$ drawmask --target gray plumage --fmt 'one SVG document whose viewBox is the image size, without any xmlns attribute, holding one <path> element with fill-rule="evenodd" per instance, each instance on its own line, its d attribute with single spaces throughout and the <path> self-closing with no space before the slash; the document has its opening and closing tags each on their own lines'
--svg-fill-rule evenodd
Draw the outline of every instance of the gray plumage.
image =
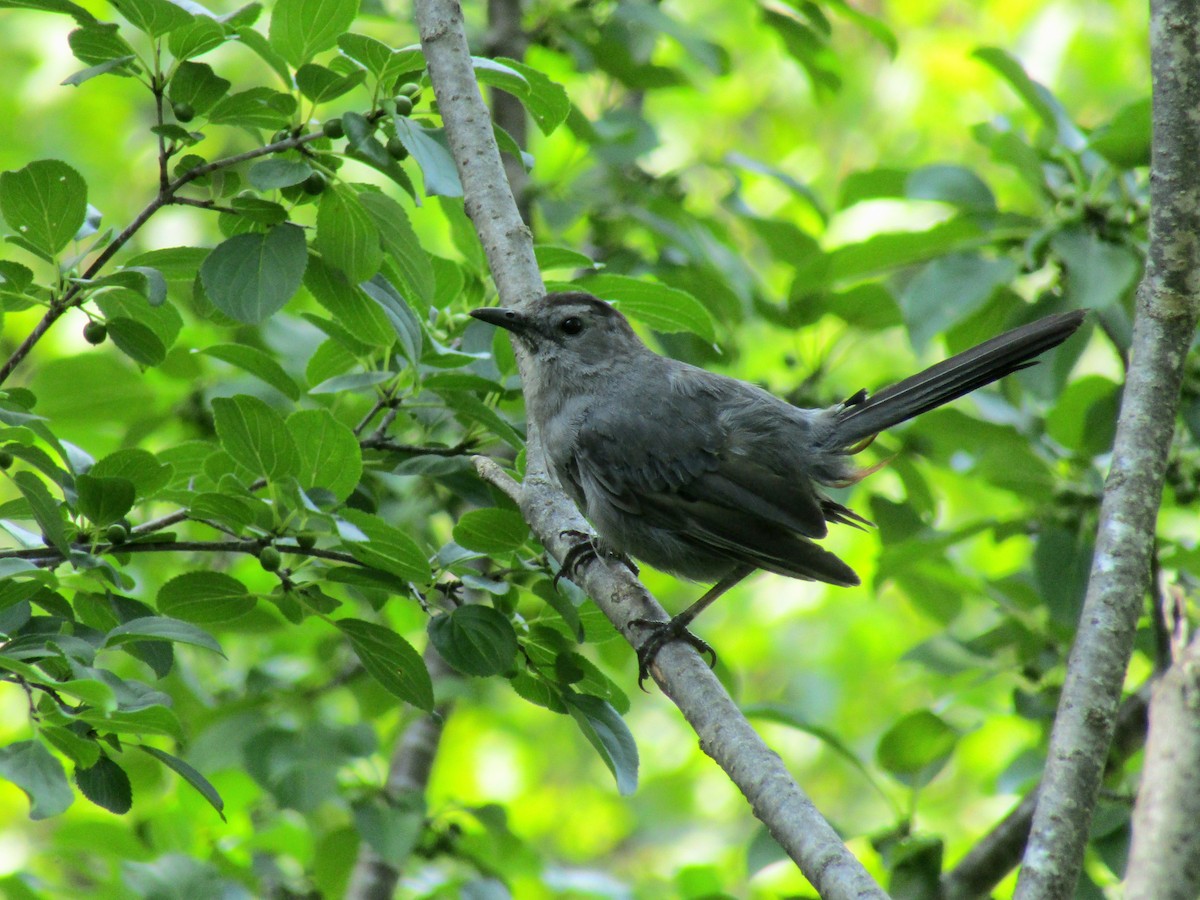
<svg viewBox="0 0 1200 900">
<path fill-rule="evenodd" d="M 525 385 L 530 416 L 539 423 L 546 456 L 553 474 L 610 547 L 674 575 L 701 581 L 733 581 L 753 568 L 847 587 L 860 581 L 847 565 L 815 542 L 827 534 L 827 523 L 870 524 L 823 493 L 821 487 L 851 484 L 864 474 L 849 458 L 872 435 L 945 403 L 1027 365 L 1036 356 L 1066 339 L 1082 322 L 1082 311 L 1050 316 L 991 340 L 869 397 L 864 392 L 824 410 L 798 408 L 753 385 L 661 356 L 644 345 L 617 309 L 586 293 L 551 294 L 519 310 L 486 308 L 471 315 L 511 331 L 530 353 Z"/>
</svg>

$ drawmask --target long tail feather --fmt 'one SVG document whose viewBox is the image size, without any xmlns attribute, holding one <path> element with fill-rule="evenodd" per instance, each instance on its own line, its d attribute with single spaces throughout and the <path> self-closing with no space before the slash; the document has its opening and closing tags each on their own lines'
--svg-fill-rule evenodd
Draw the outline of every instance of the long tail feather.
<svg viewBox="0 0 1200 900">
<path fill-rule="evenodd" d="M 935 408 L 1032 364 L 1035 357 L 1063 342 L 1080 326 L 1086 311 L 1077 310 L 1043 318 L 1000 335 L 882 390 L 873 396 L 856 395 L 846 402 L 837 420 L 830 447 L 848 448 L 884 430 Z"/>
</svg>

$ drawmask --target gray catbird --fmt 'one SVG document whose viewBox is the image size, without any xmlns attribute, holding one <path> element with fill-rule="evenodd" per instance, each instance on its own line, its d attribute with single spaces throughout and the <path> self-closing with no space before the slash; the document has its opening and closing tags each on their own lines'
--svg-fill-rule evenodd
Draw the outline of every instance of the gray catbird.
<svg viewBox="0 0 1200 900">
<path fill-rule="evenodd" d="M 607 551 L 630 555 L 672 575 L 716 584 L 690 607 L 666 623 L 658 623 L 638 652 L 641 682 L 661 645 L 679 637 L 710 653 L 710 649 L 687 631 L 687 625 L 721 594 L 756 569 L 845 587 L 860 584 L 853 569 L 814 542 L 827 534 L 827 522 L 869 526 L 868 521 L 822 492 L 821 486 L 848 486 L 868 473 L 849 460 L 880 431 L 935 408 L 1028 365 L 1038 355 L 1064 341 L 1082 323 L 1083 311 L 1056 314 L 1009 331 L 870 396 L 864 390 L 829 408 L 800 409 L 755 386 L 662 356 L 647 348 L 616 308 L 585 292 L 552 293 L 520 309 L 482 308 L 470 315 L 511 332 L 529 353 L 526 388 L 529 416 L 539 425 L 547 461 L 555 477 L 596 529 Z"/>
</svg>

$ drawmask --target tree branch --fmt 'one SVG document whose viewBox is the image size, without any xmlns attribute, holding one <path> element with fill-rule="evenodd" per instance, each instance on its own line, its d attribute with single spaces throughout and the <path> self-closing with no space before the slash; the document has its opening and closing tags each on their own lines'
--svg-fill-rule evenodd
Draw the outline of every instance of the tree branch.
<svg viewBox="0 0 1200 900">
<path fill-rule="evenodd" d="M 1200 894 L 1200 831 L 1195 827 L 1200 818 L 1200 639 L 1194 638 L 1156 686 L 1150 708 L 1150 731 L 1133 820 L 1133 838 L 1127 867 L 1126 900 L 1191 900 Z"/>
<path fill-rule="evenodd" d="M 746 796 L 754 810 L 823 898 L 884 897 L 883 893 L 790 776 L 777 755 L 768 749 L 694 649 L 677 641 L 660 651 L 651 674 L 699 734 L 702 749 L 721 765 Z M 424 55 L 464 192 L 465 207 L 484 247 L 498 292 L 506 305 L 518 306 L 545 293 L 532 250 L 531 234 L 518 213 L 492 132 L 492 124 L 474 76 L 460 8 L 456 0 L 416 0 L 415 9 Z M 525 483 L 518 488 L 510 484 L 501 489 L 516 490 L 522 512 L 543 545 L 561 561 L 569 547 L 564 533 L 588 528 L 571 502 L 549 481 L 536 422 L 529 421 Z M 666 613 L 622 565 L 594 559 L 578 567 L 580 584 L 631 643 L 639 637 L 634 619 L 665 620 Z M 507 476 L 485 462 L 480 470 L 502 486 Z M 526 366 L 518 349 L 518 366 Z"/>
<path fill-rule="evenodd" d="M 393 802 L 408 794 L 425 795 L 446 720 L 452 710 L 452 702 L 444 701 L 436 706 L 432 712 L 420 716 L 407 727 L 395 746 L 384 791 L 385 798 Z M 384 859 L 365 841 L 361 846 L 345 895 L 345 900 L 391 900 L 402 871 L 397 865 Z M 457 676 L 431 644 L 426 647 L 424 661 L 435 682 Z"/>
<path fill-rule="evenodd" d="M 1177 410 L 1184 363 L 1195 332 L 1200 303 L 1200 172 L 1195 163 L 1200 130 L 1194 111 L 1200 107 L 1200 25 L 1192 0 L 1151 0 L 1153 115 L 1149 264 L 1138 295 L 1128 374 L 1103 501 L 1091 577 L 1052 735 L 1046 769 L 1016 895 L 1019 900 L 1052 900 L 1071 897 L 1079 874 L 1137 622 L 1146 593 L 1157 514 Z"/>
<path fill-rule="evenodd" d="M 1037 799 L 1036 787 L 966 854 L 953 869 L 943 874 L 939 882 L 939 900 L 975 900 L 985 896 L 1018 865 L 1028 839 Z M 1145 685 L 1124 700 L 1118 713 L 1109 766 L 1110 771 L 1120 767 L 1144 745 L 1147 727 L 1146 717 L 1151 685 Z"/>
</svg>

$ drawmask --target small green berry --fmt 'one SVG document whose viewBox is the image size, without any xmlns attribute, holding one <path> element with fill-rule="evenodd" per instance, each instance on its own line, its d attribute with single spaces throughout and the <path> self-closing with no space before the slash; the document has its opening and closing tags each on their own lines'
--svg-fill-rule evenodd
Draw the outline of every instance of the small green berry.
<svg viewBox="0 0 1200 900">
<path fill-rule="evenodd" d="M 95 345 L 99 345 L 103 343 L 107 336 L 107 329 L 105 324 L 96 320 L 91 320 L 84 326 L 82 334 L 85 340 L 90 344 Z"/>
<path fill-rule="evenodd" d="M 270 142 L 272 144 L 281 142 L 287 140 L 292 136 L 290 131 L 286 129 L 280 129 L 272 135 Z"/>
<path fill-rule="evenodd" d="M 172 109 L 175 119 L 183 124 L 192 121 L 195 116 L 195 111 L 193 106 L 185 102 L 177 102 L 172 105 Z"/>
<path fill-rule="evenodd" d="M 301 186 L 305 193 L 312 195 L 317 195 L 322 193 L 326 188 L 328 183 L 326 178 L 321 172 L 314 172 L 302 182 Z"/>
<path fill-rule="evenodd" d="M 396 115 L 407 116 L 411 114 L 413 110 L 413 103 L 410 97 L 403 94 L 398 94 L 394 99 Z"/>
<path fill-rule="evenodd" d="M 299 533 L 296 537 L 297 544 L 303 550 L 307 551 L 313 549 L 317 541 L 317 533 L 310 531 L 305 531 Z"/>
<path fill-rule="evenodd" d="M 397 87 L 397 93 L 407 97 L 415 104 L 421 92 L 421 88 L 419 84 L 411 82 L 407 82 Z"/>
<path fill-rule="evenodd" d="M 125 543 L 128 538 L 129 533 L 126 527 L 119 523 L 115 523 L 107 527 L 106 533 L 106 537 L 109 543 L 115 545 L 119 545 Z"/>
<path fill-rule="evenodd" d="M 323 133 L 329 138 L 336 139 L 344 137 L 345 133 L 344 127 L 341 118 L 333 118 L 323 123 L 322 128 Z"/>
<path fill-rule="evenodd" d="M 282 562 L 282 558 L 278 549 L 271 545 L 268 545 L 261 548 L 258 555 L 259 562 L 263 569 L 269 572 L 274 572 L 279 570 Z"/>
<path fill-rule="evenodd" d="M 0 470 L 7 470 L 14 464 L 14 458 L 13 454 L 7 451 L 0 451 Z"/>
<path fill-rule="evenodd" d="M 394 158 L 401 161 L 407 158 L 410 153 L 402 141 L 397 137 L 392 137 L 388 139 L 386 146 L 388 153 Z"/>
</svg>

